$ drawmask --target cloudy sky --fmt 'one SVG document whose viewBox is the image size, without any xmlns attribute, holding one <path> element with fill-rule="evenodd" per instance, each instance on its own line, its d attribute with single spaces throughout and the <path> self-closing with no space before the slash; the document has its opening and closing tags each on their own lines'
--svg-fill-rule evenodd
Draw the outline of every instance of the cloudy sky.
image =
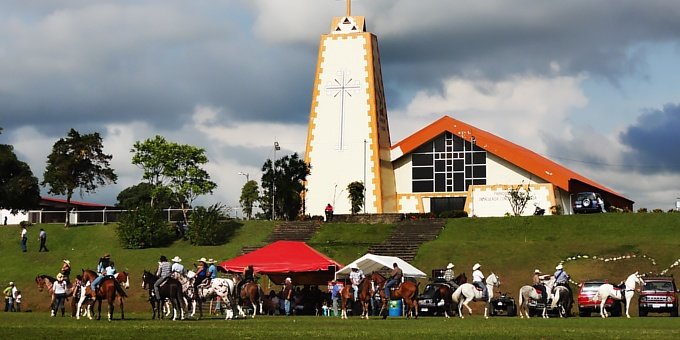
<svg viewBox="0 0 680 340">
<path fill-rule="evenodd" d="M 20 159 L 29 163 L 35 175 L 41 179 L 50 147 L 72 127 L 82 133 L 100 132 L 119 178 L 118 183 L 100 189 L 96 194 L 74 199 L 113 204 L 119 191 L 141 181 L 141 170 L 130 164 L 132 143 L 160 134 L 173 141 L 204 147 L 209 157 L 208 171 L 220 187 L 202 202 L 236 206 L 246 173 L 258 181 L 264 160 L 273 156 L 272 145 L 276 139 L 283 149 L 278 154 L 303 153 L 320 34 L 328 33 L 331 19 L 345 14 L 345 0 L 232 0 L 222 1 L 150 0 L 3 0 L 0 4 L 0 126 L 4 128 L 0 143 L 13 144 Z M 670 209 L 680 194 L 680 61 L 680 2 L 668 0 L 545 0 L 355 0 L 351 12 L 366 17 L 368 30 L 378 35 L 393 144 L 446 114 L 537 152 L 636 201 L 636 207 Z"/>
</svg>

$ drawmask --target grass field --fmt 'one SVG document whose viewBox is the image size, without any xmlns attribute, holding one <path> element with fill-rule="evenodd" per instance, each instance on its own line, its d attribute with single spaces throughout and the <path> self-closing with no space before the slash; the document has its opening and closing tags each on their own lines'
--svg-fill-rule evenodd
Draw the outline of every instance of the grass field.
<svg viewBox="0 0 680 340">
<path fill-rule="evenodd" d="M 651 318 L 611 318 L 607 319 L 595 318 L 541 319 L 521 320 L 517 318 L 497 317 L 486 320 L 481 317 L 472 317 L 462 320 L 455 318 L 449 319 L 429 317 L 422 317 L 416 320 L 397 318 L 364 320 L 356 318 L 346 320 L 322 317 L 261 317 L 239 320 L 205 319 L 197 321 L 187 321 L 149 320 L 149 314 L 130 314 L 126 320 L 103 321 L 77 320 L 69 318 L 50 318 L 47 313 L 1 313 L 0 318 L 0 338 L 7 339 L 58 339 L 72 339 L 78 337 L 105 339 L 165 339 L 182 337 L 193 338 L 220 338 L 243 339 L 261 338 L 278 339 L 308 338 L 323 339 L 355 338 L 376 339 L 433 339 L 457 337 L 483 339 L 493 338 L 505 339 L 677 339 L 680 335 L 680 329 L 677 319 L 655 317 Z"/>
<path fill-rule="evenodd" d="M 595 278 L 604 278 L 617 282 L 636 270 L 642 272 L 659 272 L 680 258 L 680 214 L 600 214 L 588 215 L 450 219 L 438 238 L 421 246 L 413 265 L 429 274 L 431 269 L 444 267 L 448 262 L 454 262 L 456 273 L 463 271 L 470 276 L 472 264 L 481 262 L 483 272 L 488 275 L 492 271 L 500 275 L 502 284 L 499 289 L 516 297 L 519 287 L 530 282 L 534 267 L 550 273 L 558 262 L 576 255 L 611 257 L 634 254 L 638 256 L 634 259 L 606 262 L 588 259 L 566 262 L 565 267 L 576 281 Z M 47 294 L 38 292 L 33 280 L 37 274 L 56 275 L 64 258 L 71 259 L 74 274 L 82 268 L 93 268 L 103 253 L 110 252 L 119 270 L 125 270 L 132 274 L 132 286 L 129 290 L 130 297 L 126 303 L 126 311 L 135 312 L 147 311 L 146 293 L 139 288 L 139 276 L 143 269 L 154 269 L 159 255 L 180 256 L 188 267 L 201 256 L 223 260 L 238 256 L 242 246 L 263 245 L 275 225 L 267 221 L 248 221 L 243 223 L 225 245 L 198 248 L 185 241 L 177 241 L 168 247 L 137 250 L 121 249 L 115 234 L 115 224 L 65 228 L 60 225 L 30 226 L 29 231 L 29 252 L 21 253 L 19 243 L 20 228 L 16 226 L 0 227 L 0 283 L 4 286 L 9 281 L 16 281 L 24 296 L 24 308 L 42 312 L 47 310 L 48 302 Z M 309 242 L 311 246 L 340 262 L 346 264 L 364 254 L 370 244 L 382 242 L 388 235 L 394 225 L 361 225 L 333 223 L 325 225 Z M 47 229 L 49 253 L 37 253 L 39 227 Z M 630 313 L 637 316 L 636 298 Z M 679 266 L 668 272 L 679 276 Z M 654 264 L 642 255 L 656 259 Z"/>
</svg>

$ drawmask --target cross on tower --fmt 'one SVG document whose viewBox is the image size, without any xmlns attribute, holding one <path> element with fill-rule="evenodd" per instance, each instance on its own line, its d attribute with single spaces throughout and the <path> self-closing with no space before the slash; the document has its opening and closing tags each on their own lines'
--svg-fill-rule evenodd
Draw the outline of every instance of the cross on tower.
<svg viewBox="0 0 680 340">
<path fill-rule="evenodd" d="M 351 16 L 351 0 L 346 0 L 346 15 L 347 17 Z"/>
<path fill-rule="evenodd" d="M 344 125 L 345 99 L 345 95 L 352 97 L 352 92 L 357 93 L 360 88 L 359 81 L 357 80 L 353 80 L 350 76 L 350 72 L 341 70 L 336 74 L 340 79 L 334 77 L 333 81 L 328 83 L 326 87 L 327 94 L 333 96 L 334 98 L 340 95 L 340 120 L 339 143 L 338 147 L 341 151 L 344 147 Z"/>
</svg>

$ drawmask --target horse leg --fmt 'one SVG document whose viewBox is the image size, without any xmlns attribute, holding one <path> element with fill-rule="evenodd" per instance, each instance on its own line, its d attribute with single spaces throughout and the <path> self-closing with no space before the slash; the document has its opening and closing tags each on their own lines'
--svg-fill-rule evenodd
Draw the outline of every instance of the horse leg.
<svg viewBox="0 0 680 340">
<path fill-rule="evenodd" d="M 623 293 L 622 296 L 625 296 L 626 309 L 626 316 L 627 318 L 631 318 L 631 316 L 629 314 L 629 310 L 630 302 L 632 298 L 632 293 L 631 296 L 627 296 L 629 295 L 629 292 L 625 292 L 625 295 Z"/>
<path fill-rule="evenodd" d="M 115 302 L 115 298 L 108 300 L 108 320 L 109 322 L 112 321 L 113 315 L 114 306 Z"/>
<path fill-rule="evenodd" d="M 600 314 L 602 318 L 606 318 L 608 316 L 605 308 L 605 304 L 608 297 L 604 297 L 606 298 L 603 298 L 601 303 L 600 306 Z"/>
<path fill-rule="evenodd" d="M 124 320 L 124 303 L 123 298 L 121 295 L 119 298 L 120 302 L 121 316 L 121 320 Z"/>
</svg>

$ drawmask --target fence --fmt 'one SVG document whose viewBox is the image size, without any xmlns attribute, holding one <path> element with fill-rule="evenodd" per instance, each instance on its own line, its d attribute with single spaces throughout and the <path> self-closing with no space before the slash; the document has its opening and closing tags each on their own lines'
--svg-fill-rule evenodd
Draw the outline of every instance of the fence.
<svg viewBox="0 0 680 340">
<path fill-rule="evenodd" d="M 100 224 L 112 222 L 118 222 L 122 213 L 129 211 L 127 210 L 116 210 L 112 209 L 94 210 L 78 210 L 72 209 L 69 213 L 70 224 Z M 28 221 L 34 224 L 65 223 L 66 217 L 66 210 L 30 210 L 28 213 Z M 183 221 L 183 216 L 182 209 L 175 209 L 161 209 L 167 217 L 167 222 Z M 192 209 L 188 209 L 187 214 L 191 213 Z"/>
</svg>

